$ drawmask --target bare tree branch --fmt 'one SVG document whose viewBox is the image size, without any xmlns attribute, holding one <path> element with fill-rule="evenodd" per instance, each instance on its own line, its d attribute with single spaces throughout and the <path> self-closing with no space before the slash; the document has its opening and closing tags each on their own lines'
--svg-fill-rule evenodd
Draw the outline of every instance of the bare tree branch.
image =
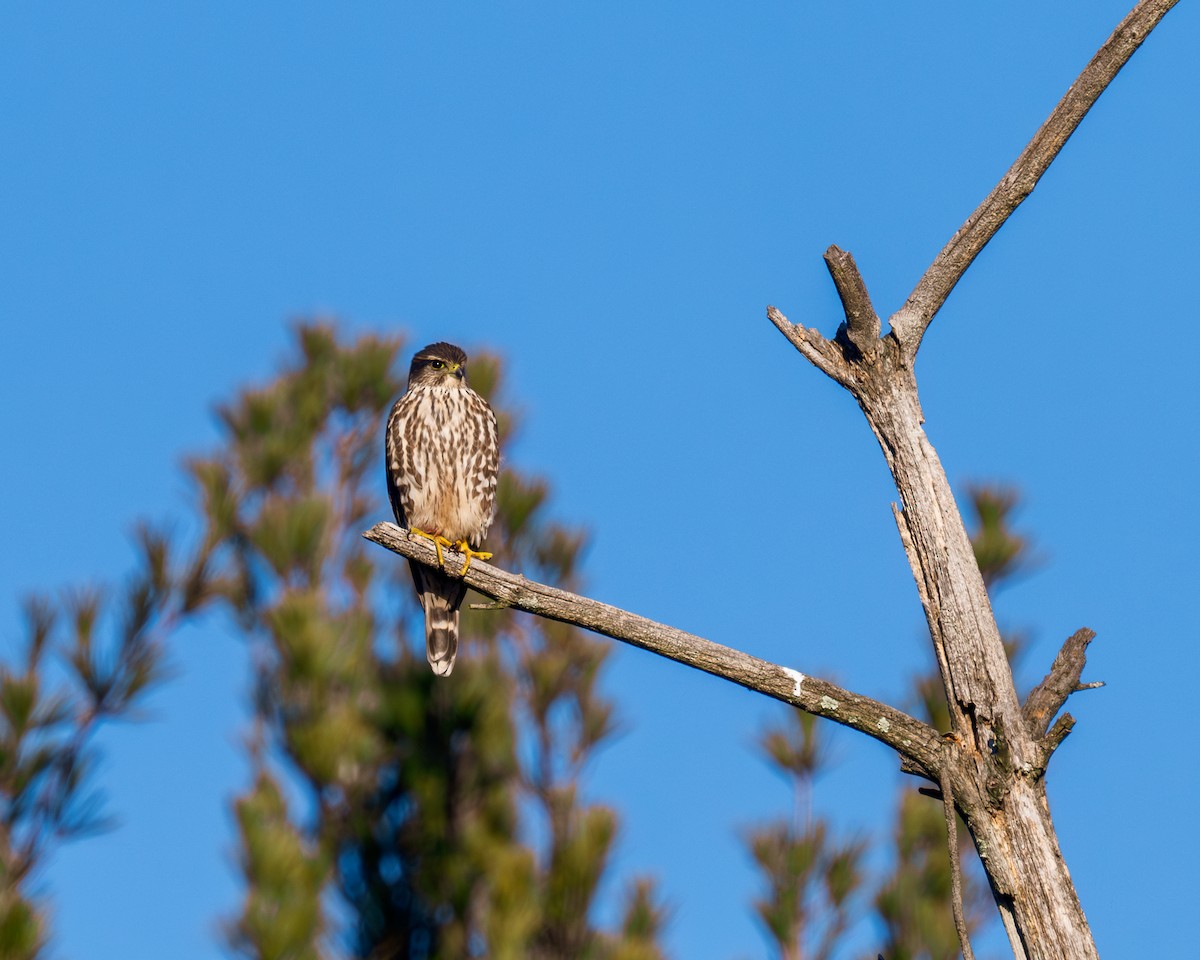
<svg viewBox="0 0 1200 960">
<path fill-rule="evenodd" d="M 1080 684 L 1081 675 L 1086 663 L 1086 649 L 1095 636 L 1095 632 L 1087 628 L 1080 628 L 1065 641 L 1046 676 L 1029 694 L 1022 709 L 1023 714 L 1031 736 L 1038 738 L 1044 735 L 1054 717 L 1072 693 L 1085 689 L 1092 689 L 1101 684 Z"/>
<path fill-rule="evenodd" d="M 767 316 L 771 321 L 797 349 L 804 356 L 820 370 L 840 384 L 853 391 L 858 378 L 853 368 L 843 355 L 841 350 L 837 345 L 823 337 L 817 330 L 792 323 L 774 306 L 767 306 Z"/>
<path fill-rule="evenodd" d="M 910 360 L 915 357 L 925 330 L 966 270 L 1015 209 L 1030 195 L 1036 184 L 1097 99 L 1153 29 L 1178 0 L 1141 0 L 1119 25 L 1089 63 L 1005 175 L 940 252 L 911 293 L 904 306 L 889 319 L 892 327 Z"/>
<path fill-rule="evenodd" d="M 935 781 L 941 760 L 941 744 L 937 730 L 890 706 L 832 684 L 603 603 L 518 576 L 475 559 L 463 579 L 471 588 L 509 607 L 570 624 L 637 646 L 862 732 L 891 747 Z M 432 566 L 437 566 L 437 552 L 427 538 L 411 537 L 397 525 L 383 521 L 363 533 L 364 537 L 402 556 Z M 452 550 L 444 549 L 447 571 L 456 571 L 463 558 Z"/>
<path fill-rule="evenodd" d="M 832 244 L 824 253 L 824 258 L 842 303 L 846 321 L 839 331 L 861 356 L 870 355 L 876 349 L 881 329 L 881 322 L 873 306 L 864 281 L 851 254 Z"/>
<path fill-rule="evenodd" d="M 948 853 L 951 867 L 952 895 L 952 912 L 961 947 L 964 960 L 974 960 L 974 954 L 970 942 L 963 904 L 960 849 L 958 844 L 957 815 L 951 781 L 948 758 L 942 765 L 939 771 L 939 781 L 947 833 Z"/>
<path fill-rule="evenodd" d="M 1076 722 L 1073 716 L 1069 713 L 1065 713 L 1057 720 L 1042 740 L 1043 756 L 1042 766 L 1043 770 L 1053 753 L 1070 733 L 1074 727 Z"/>
</svg>

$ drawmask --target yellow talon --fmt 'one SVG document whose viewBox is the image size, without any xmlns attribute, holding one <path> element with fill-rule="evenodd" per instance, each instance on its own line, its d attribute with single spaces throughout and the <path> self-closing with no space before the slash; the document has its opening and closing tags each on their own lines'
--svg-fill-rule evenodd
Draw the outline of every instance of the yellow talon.
<svg viewBox="0 0 1200 960">
<path fill-rule="evenodd" d="M 490 560 L 494 554 L 489 552 L 473 550 L 466 540 L 462 540 L 453 545 L 464 555 L 465 561 L 459 576 L 465 576 L 468 570 L 473 557 L 477 557 L 484 560 Z"/>
<path fill-rule="evenodd" d="M 410 534 L 427 539 L 433 542 L 436 551 L 439 566 L 444 569 L 444 558 L 442 552 L 442 546 L 455 547 L 454 543 L 445 537 L 437 534 L 431 534 L 414 527 L 409 530 Z"/>
</svg>

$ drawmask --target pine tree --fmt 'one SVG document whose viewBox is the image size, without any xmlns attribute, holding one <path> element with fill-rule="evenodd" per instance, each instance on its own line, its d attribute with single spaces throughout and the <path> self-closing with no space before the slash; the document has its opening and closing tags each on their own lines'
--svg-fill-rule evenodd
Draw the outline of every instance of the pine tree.
<svg viewBox="0 0 1200 960">
<path fill-rule="evenodd" d="M 168 578 L 168 546 L 164 538 L 145 528 L 136 533 L 140 557 L 139 571 L 121 590 L 74 589 L 57 600 L 35 596 L 25 602 L 26 635 L 13 662 L 0 664 L 0 959 L 33 960 L 46 955 L 50 934 L 45 901 L 35 890 L 40 871 L 60 844 L 108 826 L 92 776 L 100 756 L 94 735 L 104 722 L 135 719 L 142 701 L 167 675 L 163 641 L 180 618 L 191 610 L 192 595 L 171 590 Z"/>
<path fill-rule="evenodd" d="M 856 897 L 864 881 L 862 862 L 866 844 L 858 840 L 839 840 L 827 819 L 813 815 L 811 798 L 814 782 L 826 762 L 826 751 L 817 717 L 795 710 L 788 710 L 781 725 L 765 731 L 760 746 L 773 767 L 788 778 L 794 795 L 793 815 L 753 829 L 746 838 L 753 858 L 766 879 L 767 892 L 754 906 L 776 954 L 783 960 L 830 960 L 857 913 Z"/>
</svg>

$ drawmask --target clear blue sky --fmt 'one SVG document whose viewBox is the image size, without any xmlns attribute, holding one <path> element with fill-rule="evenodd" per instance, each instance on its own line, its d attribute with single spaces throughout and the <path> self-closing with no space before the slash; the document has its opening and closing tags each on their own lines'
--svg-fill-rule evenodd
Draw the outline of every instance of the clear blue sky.
<svg viewBox="0 0 1200 960">
<path fill-rule="evenodd" d="M 869 694 L 898 700 L 928 659 L 920 610 L 889 511 L 894 492 L 876 444 L 852 401 L 798 356 L 763 316 L 766 303 L 831 335 L 839 312 L 820 254 L 832 242 L 854 252 L 881 314 L 896 309 L 939 248 L 990 188 L 1122 15 L 1128 2 L 1047 3 L 157 4 L 6 4 L 0 11 L 0 490 L 0 637 L 12 647 L 23 592 L 124 575 L 134 519 L 184 515 L 181 457 L 214 443 L 212 404 L 275 369 L 293 317 L 336 315 L 348 326 L 491 347 L 508 356 L 511 393 L 528 415 L 511 460 L 552 478 L 557 515 L 593 531 L 587 568 L 592 595 Z M 1003 479 L 1024 491 L 1020 525 L 1038 540 L 1040 569 L 999 597 L 1002 625 L 1030 632 L 1023 682 L 1040 677 L 1064 636 L 1083 624 L 1098 630 L 1086 677 L 1110 683 L 1071 702 L 1079 724 L 1052 764 L 1049 790 L 1063 848 L 1104 956 L 1186 956 L 1192 949 L 1197 837 L 1190 827 L 1198 781 L 1191 683 L 1198 671 L 1194 279 L 1200 199 L 1200 12 L 1186 2 L 1165 21 L 1104 96 L 1034 194 L 975 264 L 929 332 L 919 366 L 928 429 L 954 483 Z M 179 637 L 179 677 L 155 699 L 152 722 L 107 733 L 102 781 L 121 829 L 66 848 L 46 874 L 60 957 L 197 959 L 220 956 L 216 925 L 238 902 L 229 799 L 247 780 L 240 750 L 249 693 L 243 649 L 214 627 Z M 630 649 L 619 649 L 606 679 L 628 731 L 599 758 L 587 787 L 623 812 L 615 875 L 653 872 L 674 911 L 666 941 L 677 958 L 762 957 L 766 947 L 749 911 L 757 886 L 737 836 L 743 826 L 786 810 L 789 796 L 751 749 L 756 732 L 777 708 L 741 690 Z M 845 734 L 814 802 L 842 828 L 883 840 L 900 778 L 883 748 Z M 766 570 L 738 564 L 766 545 L 779 559 Z"/>
</svg>

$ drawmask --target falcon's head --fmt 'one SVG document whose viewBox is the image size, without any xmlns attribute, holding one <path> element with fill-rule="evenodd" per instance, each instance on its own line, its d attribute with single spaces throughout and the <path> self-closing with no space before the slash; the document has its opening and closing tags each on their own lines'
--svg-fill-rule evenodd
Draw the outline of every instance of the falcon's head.
<svg viewBox="0 0 1200 960">
<path fill-rule="evenodd" d="M 439 342 L 429 345 L 417 352 L 413 358 L 408 379 L 408 387 L 451 387 L 456 388 L 466 383 L 466 371 L 467 355 L 460 347 L 444 342 Z"/>
</svg>

